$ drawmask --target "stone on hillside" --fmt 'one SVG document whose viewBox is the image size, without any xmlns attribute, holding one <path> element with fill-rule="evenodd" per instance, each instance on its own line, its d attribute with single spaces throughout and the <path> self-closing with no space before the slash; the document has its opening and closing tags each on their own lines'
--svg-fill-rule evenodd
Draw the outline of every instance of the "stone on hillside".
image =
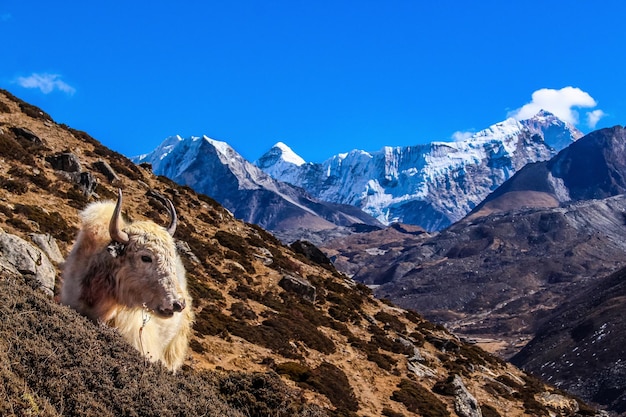
<svg viewBox="0 0 626 417">
<path fill-rule="evenodd" d="M 111 183 L 119 182 L 120 178 L 113 169 L 106 161 L 102 160 L 98 160 L 92 164 L 93 168 L 104 175 Z"/>
<path fill-rule="evenodd" d="M 36 145 L 43 145 L 44 143 L 42 139 L 38 137 L 35 133 L 25 128 L 17 127 L 11 127 L 10 130 L 19 138 L 26 140 L 26 141 Z"/>
<path fill-rule="evenodd" d="M 436 378 L 438 375 L 437 371 L 433 369 L 422 363 L 413 361 L 409 361 L 407 364 L 407 370 L 415 375 L 419 378 L 423 378 L 427 377 L 432 378 Z"/>
<path fill-rule="evenodd" d="M 318 248 L 313 244 L 307 241 L 299 240 L 293 242 L 290 246 L 295 252 L 301 254 L 313 262 L 323 266 L 331 266 L 332 264 L 329 258 Z"/>
<path fill-rule="evenodd" d="M 568 415 L 572 415 L 576 414 L 579 410 L 579 404 L 575 399 L 566 397 L 562 395 L 554 393 L 547 392 L 543 392 L 543 393 L 535 395 L 535 399 L 546 406 L 554 410 L 562 413 Z"/>
<path fill-rule="evenodd" d="M 78 177 L 78 183 L 84 195 L 88 196 L 93 193 L 97 185 L 97 181 L 91 172 L 85 171 L 87 172 L 81 172 Z"/>
<path fill-rule="evenodd" d="M 58 264 L 63 263 L 64 259 L 59 248 L 55 239 L 49 234 L 45 234 L 31 233 L 29 236 L 34 243 L 47 255 L 50 260 Z"/>
<path fill-rule="evenodd" d="M 80 173 L 82 169 L 80 162 L 78 158 L 75 154 L 71 153 L 61 153 L 59 154 L 53 155 L 46 158 L 46 161 L 50 163 L 53 169 L 60 171 Z"/>
<path fill-rule="evenodd" d="M 254 248 L 255 252 L 254 254 L 253 252 L 253 256 L 263 263 L 266 267 L 270 265 L 274 262 L 272 253 L 266 248 L 256 247 Z"/>
<path fill-rule="evenodd" d="M 462 380 L 458 375 L 455 375 L 451 383 L 454 394 L 454 405 L 455 411 L 459 417 L 482 417 L 482 413 L 480 407 L 476 398 L 469 393 Z"/>
<path fill-rule="evenodd" d="M 7 259 L 0 255 L 0 279 L 13 278 L 11 279 L 17 278 L 21 276 L 20 272 L 16 269 L 14 265 L 10 263 Z"/>
<path fill-rule="evenodd" d="M 287 291 L 297 294 L 306 300 L 311 302 L 315 302 L 316 296 L 316 288 L 305 279 L 300 277 L 296 277 L 291 275 L 284 275 L 282 279 L 279 281 L 278 285 Z"/>
<path fill-rule="evenodd" d="M 19 237 L 0 231 L 0 258 L 4 258 L 3 263 L 7 263 L 13 266 L 20 274 L 34 276 L 39 283 L 41 289 L 52 297 L 56 276 L 56 271 L 53 265 L 44 252 Z"/>
<path fill-rule="evenodd" d="M 186 241 L 176 240 L 175 244 L 177 249 L 179 253 L 183 254 L 188 258 L 195 264 L 199 264 L 201 263 L 198 257 L 194 254 L 189 245 Z"/>
</svg>

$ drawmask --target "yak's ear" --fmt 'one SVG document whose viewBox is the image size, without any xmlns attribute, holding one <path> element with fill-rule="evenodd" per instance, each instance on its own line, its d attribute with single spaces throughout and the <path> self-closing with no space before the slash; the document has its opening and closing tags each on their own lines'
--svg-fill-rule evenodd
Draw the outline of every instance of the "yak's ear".
<svg viewBox="0 0 626 417">
<path fill-rule="evenodd" d="M 112 257 L 116 258 L 124 254 L 126 247 L 127 246 L 123 244 L 115 241 L 112 241 L 107 247 L 107 251 L 109 252 Z"/>
</svg>

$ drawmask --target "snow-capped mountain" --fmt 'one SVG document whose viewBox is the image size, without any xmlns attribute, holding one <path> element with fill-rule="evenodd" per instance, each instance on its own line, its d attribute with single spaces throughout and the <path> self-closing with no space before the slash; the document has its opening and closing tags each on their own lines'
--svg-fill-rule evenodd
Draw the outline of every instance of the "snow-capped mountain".
<svg viewBox="0 0 626 417">
<path fill-rule="evenodd" d="M 136 163 L 149 162 L 156 174 L 165 176 L 180 184 L 186 185 L 217 200 L 232 212 L 236 217 L 251 223 L 258 224 L 267 229 L 276 232 L 301 228 L 311 231 L 331 229 L 337 226 L 347 226 L 360 223 L 371 225 L 381 225 L 377 221 L 356 207 L 319 201 L 311 197 L 301 188 L 276 180 L 246 160 L 225 142 L 214 140 L 206 136 L 185 138 L 173 136 L 164 140 L 155 150 L 150 153 L 131 158 Z M 289 162 L 294 166 L 300 161 L 294 156 Z"/>
<path fill-rule="evenodd" d="M 406 147 L 385 147 L 376 152 L 356 150 L 334 156 L 321 163 L 306 163 L 282 143 L 276 145 L 254 164 L 276 179 L 304 188 L 308 193 L 321 200 L 357 206 L 385 224 L 400 222 L 418 225 L 430 231 L 441 229 L 462 218 L 488 195 L 527 163 L 546 160 L 583 135 L 580 131 L 548 112 L 542 111 L 530 119 L 519 121 L 511 118 L 478 132 L 465 140 L 453 142 L 438 142 Z"/>
</svg>

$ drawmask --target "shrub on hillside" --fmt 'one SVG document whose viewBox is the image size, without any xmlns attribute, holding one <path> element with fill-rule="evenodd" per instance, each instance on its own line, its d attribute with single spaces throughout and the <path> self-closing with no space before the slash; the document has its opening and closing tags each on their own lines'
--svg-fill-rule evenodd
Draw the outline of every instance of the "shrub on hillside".
<svg viewBox="0 0 626 417">
<path fill-rule="evenodd" d="M 204 371 L 192 371 L 186 366 L 175 375 L 159 365 L 145 362 L 138 352 L 125 342 L 114 329 L 95 325 L 71 309 L 56 304 L 35 288 L 36 282 L 27 278 L 11 278 L 0 275 L 0 290 L 4 296 L 0 298 L 0 415 L 37 415 L 58 416 L 65 415 L 88 416 L 155 416 L 163 417 L 208 415 L 240 417 L 244 415 L 303 416 L 322 416 L 326 413 L 318 407 L 306 405 L 298 393 L 288 388 L 275 374 L 255 373 L 215 373 Z"/>
<path fill-rule="evenodd" d="M 391 399 L 402 403 L 410 411 L 418 414 L 424 417 L 448 417 L 450 414 L 445 405 L 431 392 L 418 383 L 407 379 L 403 379 L 397 386 L 398 390 L 393 392 Z"/>
</svg>

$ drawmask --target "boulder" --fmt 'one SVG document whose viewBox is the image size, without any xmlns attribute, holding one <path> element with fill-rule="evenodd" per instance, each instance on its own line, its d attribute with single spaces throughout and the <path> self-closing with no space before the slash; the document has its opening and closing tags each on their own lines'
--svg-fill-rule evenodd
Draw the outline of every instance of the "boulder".
<svg viewBox="0 0 626 417">
<path fill-rule="evenodd" d="M 308 259 L 317 264 L 323 266 L 327 267 L 331 267 L 332 263 L 328 257 L 318 248 L 313 244 L 307 241 L 302 240 L 298 240 L 294 242 L 289 246 L 297 253 L 301 254 Z"/>
<path fill-rule="evenodd" d="M 38 137 L 35 133 L 25 128 L 17 127 L 11 127 L 10 129 L 15 135 L 19 139 L 25 140 L 27 142 L 37 145 L 43 145 L 44 143 L 42 139 Z"/>
<path fill-rule="evenodd" d="M 64 258 L 59 248 L 55 239 L 49 234 L 30 233 L 29 235 L 31 239 L 48 257 L 52 261 L 58 264 L 64 263 Z"/>
<path fill-rule="evenodd" d="M 53 169 L 60 171 L 80 173 L 82 169 L 80 162 L 77 156 L 72 153 L 62 153 L 46 157 L 46 161 L 50 163 Z"/>
<path fill-rule="evenodd" d="M 279 281 L 278 285 L 287 291 L 297 294 L 304 299 L 311 302 L 315 302 L 316 296 L 316 288 L 305 279 L 303 278 L 290 275 L 284 275 L 282 279 Z"/>
<path fill-rule="evenodd" d="M 482 417 L 481 409 L 475 397 L 471 395 L 465 386 L 461 378 L 457 375 L 455 375 L 451 382 L 454 396 L 454 406 L 456 414 L 460 417 Z"/>
<path fill-rule="evenodd" d="M 110 165 L 106 161 L 102 160 L 98 160 L 91 165 L 96 170 L 101 173 L 112 183 L 121 181 L 119 177 Z"/>
<path fill-rule="evenodd" d="M 175 243 L 178 252 L 184 255 L 193 263 L 197 265 L 201 263 L 201 262 L 198 257 L 194 254 L 189 245 L 186 241 L 176 240 Z"/>
<path fill-rule="evenodd" d="M 78 177 L 77 181 L 84 195 L 88 196 L 93 193 L 97 185 L 97 181 L 91 172 L 85 171 L 87 172 L 81 172 Z"/>
<path fill-rule="evenodd" d="M 41 289 L 49 295 L 53 295 L 56 276 L 56 270 L 51 262 L 43 251 L 17 236 L 0 231 L 0 257 L 2 265 L 10 265 L 21 274 L 34 276 L 38 282 Z"/>
</svg>

